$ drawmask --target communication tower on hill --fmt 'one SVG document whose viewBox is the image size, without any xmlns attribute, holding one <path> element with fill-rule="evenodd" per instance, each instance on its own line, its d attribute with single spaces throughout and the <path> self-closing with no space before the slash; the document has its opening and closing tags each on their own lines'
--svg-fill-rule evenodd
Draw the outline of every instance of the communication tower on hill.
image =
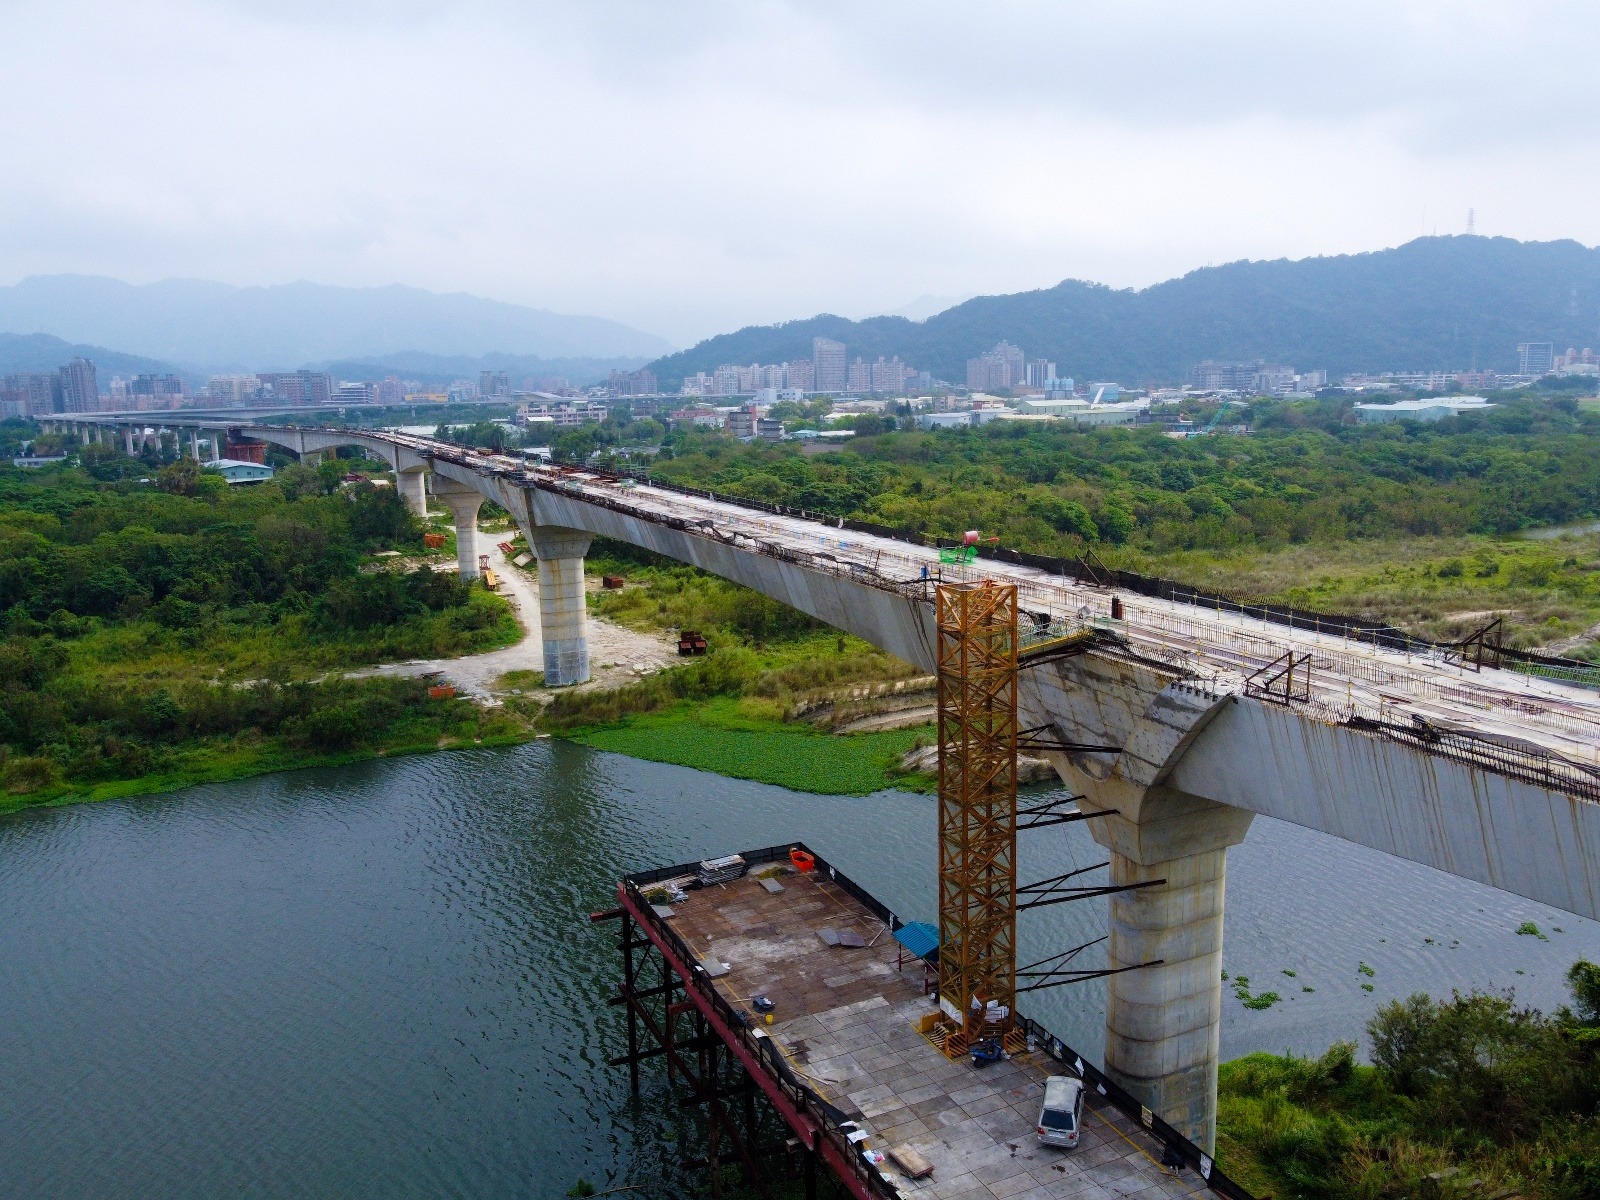
<svg viewBox="0 0 1600 1200">
<path fill-rule="evenodd" d="M 1467 219 L 1466 232 L 1466 236 L 1475 236 L 1475 208 L 1469 208 Z"/>
</svg>

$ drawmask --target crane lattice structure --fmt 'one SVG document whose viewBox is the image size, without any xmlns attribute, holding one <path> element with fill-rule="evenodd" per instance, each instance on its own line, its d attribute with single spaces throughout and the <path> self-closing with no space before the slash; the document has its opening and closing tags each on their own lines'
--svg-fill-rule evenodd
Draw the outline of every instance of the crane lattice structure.
<svg viewBox="0 0 1600 1200">
<path fill-rule="evenodd" d="M 1018 589 L 988 581 L 976 584 L 942 584 L 936 588 L 938 731 L 939 741 L 939 987 L 941 1014 L 938 1040 L 947 1055 L 957 1058 L 982 1039 L 996 1038 L 1014 1052 L 1024 1041 L 1015 1023 L 1017 881 L 1016 876 L 1018 705 Z"/>
</svg>

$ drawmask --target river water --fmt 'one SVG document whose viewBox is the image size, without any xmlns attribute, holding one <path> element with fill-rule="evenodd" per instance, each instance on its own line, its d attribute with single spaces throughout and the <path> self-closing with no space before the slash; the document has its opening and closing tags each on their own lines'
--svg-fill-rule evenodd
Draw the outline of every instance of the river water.
<svg viewBox="0 0 1600 1200">
<path fill-rule="evenodd" d="M 4 1198 L 559 1197 L 582 1176 L 603 1189 L 644 1183 L 643 1196 L 679 1195 L 686 1119 L 648 1068 L 643 1099 L 629 1100 L 625 1073 L 603 1065 L 620 1048 L 617 1012 L 602 1005 L 619 972 L 612 925 L 591 926 L 585 914 L 609 906 L 619 871 L 803 838 L 910 920 L 934 915 L 934 802 L 926 796 L 816 797 L 546 741 L 510 750 L 460 752 L 272 776 L 139 800 L 17 814 L 0 820 L 0 1190 Z M 1334 1038 L 1355 1038 L 1378 1003 L 1417 990 L 1515 987 L 1519 999 L 1547 1008 L 1565 1000 L 1561 974 L 1579 953 L 1600 960 L 1600 925 L 1260 817 L 1230 859 L 1226 966 L 1285 999 L 1262 1012 L 1227 997 L 1223 1052 L 1320 1051 Z M 1104 932 L 1104 899 L 1023 914 L 1022 954 L 1036 958 Z M 1104 990 L 1091 983 L 1042 994 L 1028 1010 L 1097 1059 Z M 1079 825 L 1026 835 L 1020 875 L 1030 879 L 1101 861 Z M 1533 920 L 1549 940 L 1514 932 Z"/>
</svg>

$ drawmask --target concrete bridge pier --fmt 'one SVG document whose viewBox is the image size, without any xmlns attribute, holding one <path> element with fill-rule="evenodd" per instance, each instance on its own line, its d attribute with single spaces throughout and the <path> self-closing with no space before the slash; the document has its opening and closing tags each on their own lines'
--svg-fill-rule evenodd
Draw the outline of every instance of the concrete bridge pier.
<svg viewBox="0 0 1600 1200">
<path fill-rule="evenodd" d="M 426 472 L 424 468 L 417 468 L 396 471 L 397 490 L 407 507 L 417 518 L 425 520 L 427 515 L 426 490 Z"/>
<path fill-rule="evenodd" d="M 1110 896 L 1108 968 L 1134 968 L 1109 976 L 1104 1069 L 1128 1091 L 1209 1153 L 1214 1148 L 1220 1031 L 1226 850 L 1244 839 L 1254 813 L 1180 790 L 1170 777 L 1207 726 L 1236 701 L 1229 693 L 1198 688 L 1145 664 L 1101 662 L 1086 656 L 1025 673 L 1020 698 L 1024 725 L 1052 727 L 1066 742 L 1118 745 L 1118 752 L 1067 752 L 1048 755 L 1064 781 L 1083 793 L 1082 809 L 1109 813 L 1086 822 L 1094 839 L 1109 851 L 1112 885 L 1149 885 Z"/>
<path fill-rule="evenodd" d="M 464 581 L 480 577 L 477 542 L 477 515 L 486 497 L 475 489 L 433 473 L 431 479 L 434 497 L 450 509 L 454 519 L 460 576 Z"/>
<path fill-rule="evenodd" d="M 584 557 L 593 539 L 591 533 L 569 528 L 538 526 L 523 530 L 539 565 L 539 602 L 546 686 L 565 686 L 587 682 L 590 676 L 584 583 Z"/>
<path fill-rule="evenodd" d="M 125 425 L 123 427 L 125 454 L 130 457 L 133 457 L 135 453 L 132 426 Z"/>
<path fill-rule="evenodd" d="M 198 428 L 191 428 L 189 431 L 190 455 L 196 462 L 200 462 L 199 439 L 199 433 Z"/>
<path fill-rule="evenodd" d="M 1092 836 L 1110 851 L 1111 882 L 1118 886 L 1162 880 L 1162 884 L 1114 894 L 1110 899 L 1108 968 L 1139 968 L 1109 977 L 1104 1068 L 1124 1087 L 1210 1154 L 1215 1142 L 1217 1077 L 1219 1060 L 1226 857 L 1227 847 L 1242 841 L 1254 815 L 1248 812 L 1157 786 L 1140 797 L 1137 821 L 1116 815 L 1089 821 Z"/>
</svg>

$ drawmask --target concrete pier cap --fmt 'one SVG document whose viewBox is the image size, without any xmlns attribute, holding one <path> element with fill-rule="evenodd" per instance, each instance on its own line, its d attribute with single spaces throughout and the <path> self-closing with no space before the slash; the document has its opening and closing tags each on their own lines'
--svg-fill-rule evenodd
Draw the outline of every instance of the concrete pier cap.
<svg viewBox="0 0 1600 1200">
<path fill-rule="evenodd" d="M 529 526 L 523 531 L 539 565 L 539 602 L 546 686 L 566 686 L 587 682 L 590 676 L 584 583 L 584 558 L 594 535 L 582 530 L 555 526 Z"/>
</svg>

